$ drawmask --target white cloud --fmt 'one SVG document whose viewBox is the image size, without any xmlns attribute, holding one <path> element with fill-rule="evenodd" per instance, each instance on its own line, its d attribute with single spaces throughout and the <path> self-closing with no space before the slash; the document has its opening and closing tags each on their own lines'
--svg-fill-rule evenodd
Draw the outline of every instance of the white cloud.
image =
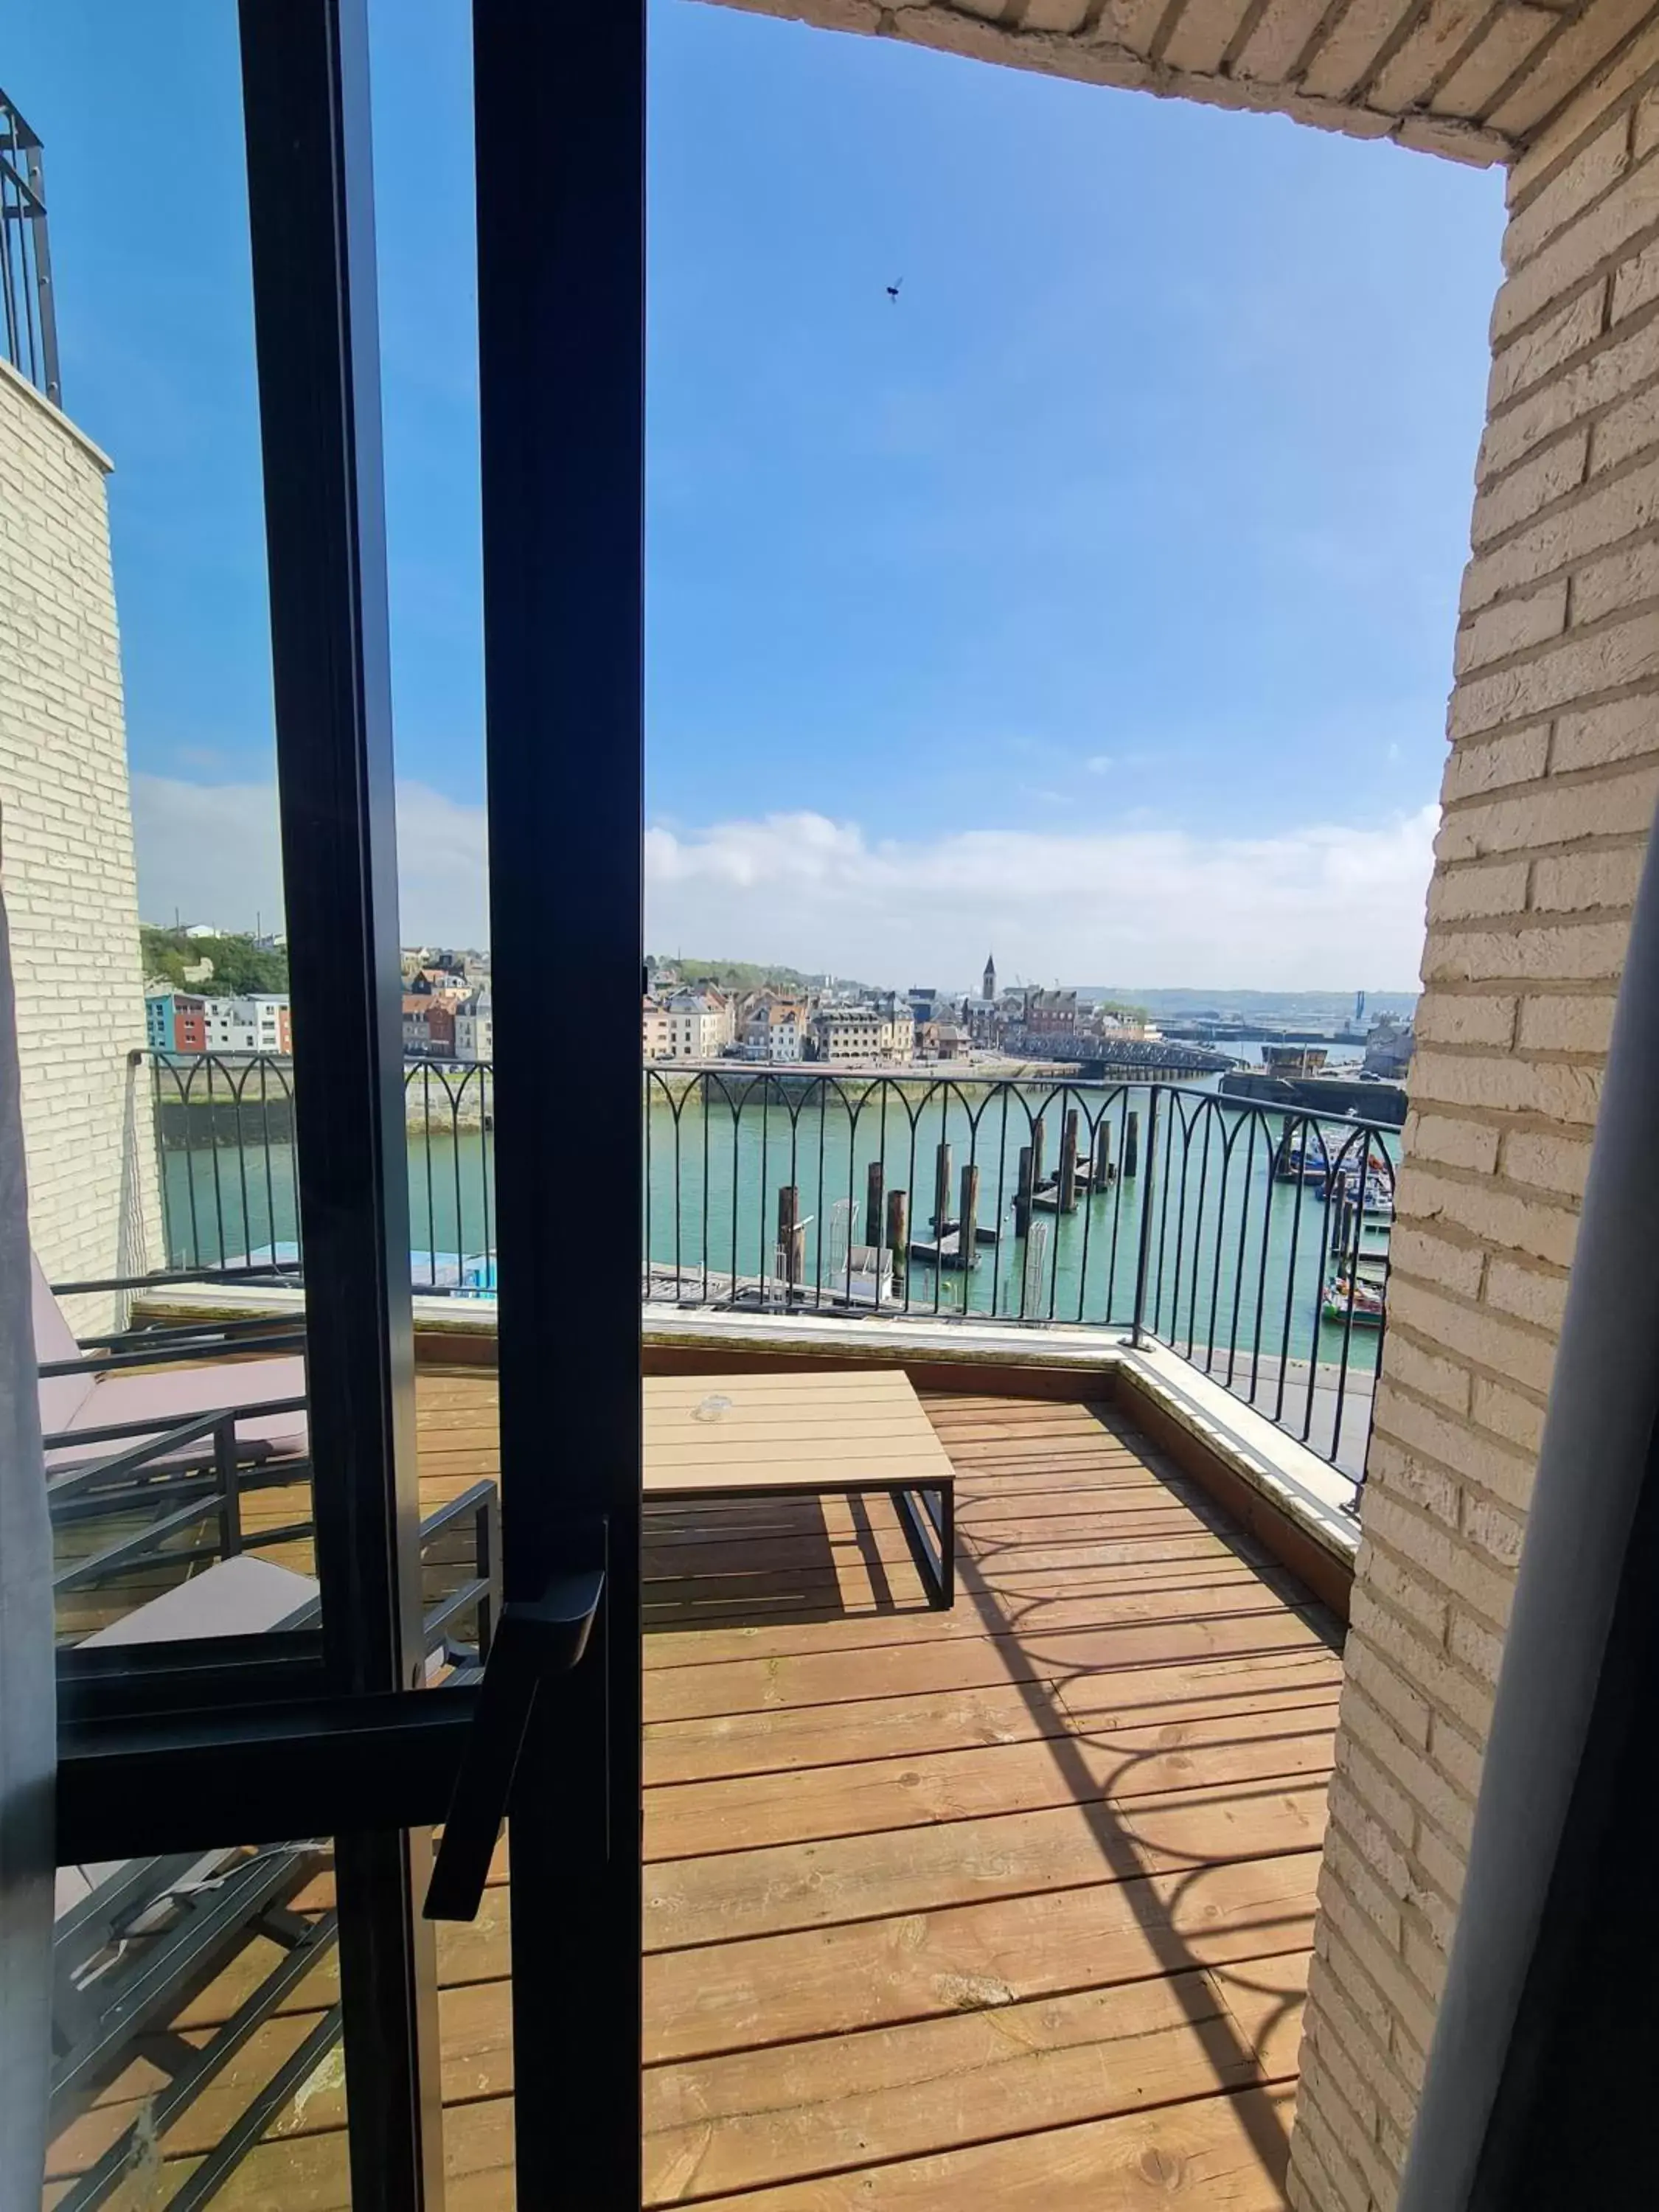
<svg viewBox="0 0 1659 2212">
<path fill-rule="evenodd" d="M 965 983 L 993 945 L 1002 975 L 1103 983 L 1295 988 L 1412 988 L 1416 981 L 1437 811 L 1432 805 L 1379 825 L 1307 824 L 1261 838 L 1203 837 L 1154 826 L 1127 825 L 1111 832 L 974 830 L 909 840 L 870 840 L 857 824 L 806 811 L 646 833 L 647 939 L 653 949 L 781 961 L 891 982 Z M 242 927 L 280 908 L 274 793 L 266 786 L 206 786 L 142 775 L 134 779 L 142 902 L 147 919 L 185 915 Z M 404 784 L 398 795 L 404 935 L 477 944 L 487 940 L 484 813 L 419 784 Z"/>
<path fill-rule="evenodd" d="M 925 840 L 869 842 L 859 828 L 808 812 L 731 822 L 685 836 L 655 828 L 647 836 L 647 916 L 653 949 L 769 958 L 888 981 L 962 983 L 993 945 L 1003 975 L 1109 983 L 1303 988 L 1414 988 L 1437 810 L 1431 806 L 1376 828 L 1315 824 L 1260 839 L 1204 838 L 1152 827 L 1105 834 L 974 830 Z"/>
<path fill-rule="evenodd" d="M 170 921 L 176 908 L 185 920 L 207 921 L 231 929 L 252 929 L 258 915 L 270 928 L 283 908 L 276 791 L 270 784 L 206 784 L 139 774 L 131 780 L 141 911 L 148 921 Z M 404 937 L 469 945 L 488 943 L 485 817 L 482 807 L 460 803 L 424 785 L 404 781 L 397 791 L 400 900 Z"/>
</svg>

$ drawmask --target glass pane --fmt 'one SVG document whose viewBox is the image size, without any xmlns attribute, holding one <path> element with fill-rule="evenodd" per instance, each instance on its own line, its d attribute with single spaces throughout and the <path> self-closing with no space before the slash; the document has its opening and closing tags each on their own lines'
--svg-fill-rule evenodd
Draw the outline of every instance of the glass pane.
<svg viewBox="0 0 1659 2212">
<path fill-rule="evenodd" d="M 0 713 L 0 767 L 36 1279 L 35 1322 L 56 1540 L 59 1635 L 70 1645 L 144 1614 L 126 1637 L 135 1653 L 157 1636 L 280 1628 L 316 1607 L 292 1119 L 292 1030 L 278 832 L 262 479 L 235 11 L 66 2 L 8 39 L 0 139 L 26 150 L 29 229 L 34 324 L 3 318 L 15 375 L 0 381 L 0 505 L 29 520 L 0 546 L 0 660 L 26 713 Z M 167 222 L 131 185 L 151 156 L 156 103 L 170 109 Z M 187 1599 L 181 1589 L 238 1554 L 258 1568 Z"/>
<path fill-rule="evenodd" d="M 349 2204 L 347 2092 L 342 2039 L 331 1843 L 316 1839 L 64 1869 L 58 1872 L 52 2127 L 44 2203 L 58 2212 L 108 2205 L 129 2212 L 219 2203 L 332 2208 Z"/>
</svg>

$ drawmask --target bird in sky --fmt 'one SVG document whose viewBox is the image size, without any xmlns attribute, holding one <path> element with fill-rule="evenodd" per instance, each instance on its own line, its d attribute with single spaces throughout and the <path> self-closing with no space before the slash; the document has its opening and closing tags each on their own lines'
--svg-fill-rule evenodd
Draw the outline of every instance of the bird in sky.
<svg viewBox="0 0 1659 2212">
<path fill-rule="evenodd" d="M 900 295 L 900 290 L 903 279 L 902 277 L 888 285 L 885 289 L 890 302 L 896 303 Z"/>
</svg>

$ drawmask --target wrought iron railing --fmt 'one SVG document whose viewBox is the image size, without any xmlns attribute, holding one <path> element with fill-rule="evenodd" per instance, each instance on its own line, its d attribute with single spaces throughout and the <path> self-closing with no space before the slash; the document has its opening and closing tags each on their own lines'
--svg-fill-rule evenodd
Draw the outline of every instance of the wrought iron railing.
<svg viewBox="0 0 1659 2212">
<path fill-rule="evenodd" d="M 649 1066 L 643 1073 L 644 1301 L 685 1308 L 1122 1328 L 1142 1345 L 1164 1345 L 1358 1481 L 1363 1470 L 1385 1303 L 1398 1133 L 1382 1125 L 1295 1112 L 1178 1085 L 875 1075 L 733 1064 L 720 1072 Z M 262 1057 L 155 1056 L 155 1102 L 169 1264 L 178 1267 L 300 1267 L 289 1064 Z M 456 1298 L 489 1297 L 495 1291 L 493 1073 L 487 1062 L 462 1066 L 419 1060 L 405 1067 L 413 1286 Z M 571 1162 L 567 1237 L 574 1287 L 587 1240 L 606 1233 L 604 1211 Z"/>
<path fill-rule="evenodd" d="M 41 141 L 0 89 L 0 343 L 7 360 L 55 405 L 62 402 L 47 225 Z"/>
</svg>

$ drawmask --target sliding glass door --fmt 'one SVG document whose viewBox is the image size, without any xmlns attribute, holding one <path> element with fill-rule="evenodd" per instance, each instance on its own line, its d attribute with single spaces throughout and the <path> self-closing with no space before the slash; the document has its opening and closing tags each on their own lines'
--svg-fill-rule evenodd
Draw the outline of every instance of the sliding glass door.
<svg viewBox="0 0 1659 2212">
<path fill-rule="evenodd" d="M 434 1505 L 423 1486 L 411 1304 L 365 0 L 241 0 L 240 16 L 289 951 L 296 1006 L 293 1091 L 316 1602 L 273 1624 L 246 1614 L 246 1571 L 222 1607 L 62 1653 L 59 1831 L 60 2204 L 113 2202 L 137 2171 L 155 2204 L 270 2202 L 435 2210 L 463 2185 L 468 2203 L 629 2212 L 640 2203 L 640 1826 L 637 985 L 641 967 L 641 621 L 644 53 L 641 0 L 574 16 L 526 0 L 477 0 L 474 16 L 485 646 L 495 1024 L 500 1472 Z M 581 1084 L 555 1055 L 544 1003 L 554 972 L 583 1006 Z M 607 1232 L 574 1267 L 562 1228 L 574 1176 L 604 1190 Z M 461 1991 L 502 1999 L 486 2031 L 456 1998 L 471 1923 L 486 1899 L 491 1962 Z M 184 1570 L 184 1592 L 235 1561 L 228 1542 Z M 468 2033 L 489 2043 L 489 2064 L 458 2055 Z"/>
</svg>

